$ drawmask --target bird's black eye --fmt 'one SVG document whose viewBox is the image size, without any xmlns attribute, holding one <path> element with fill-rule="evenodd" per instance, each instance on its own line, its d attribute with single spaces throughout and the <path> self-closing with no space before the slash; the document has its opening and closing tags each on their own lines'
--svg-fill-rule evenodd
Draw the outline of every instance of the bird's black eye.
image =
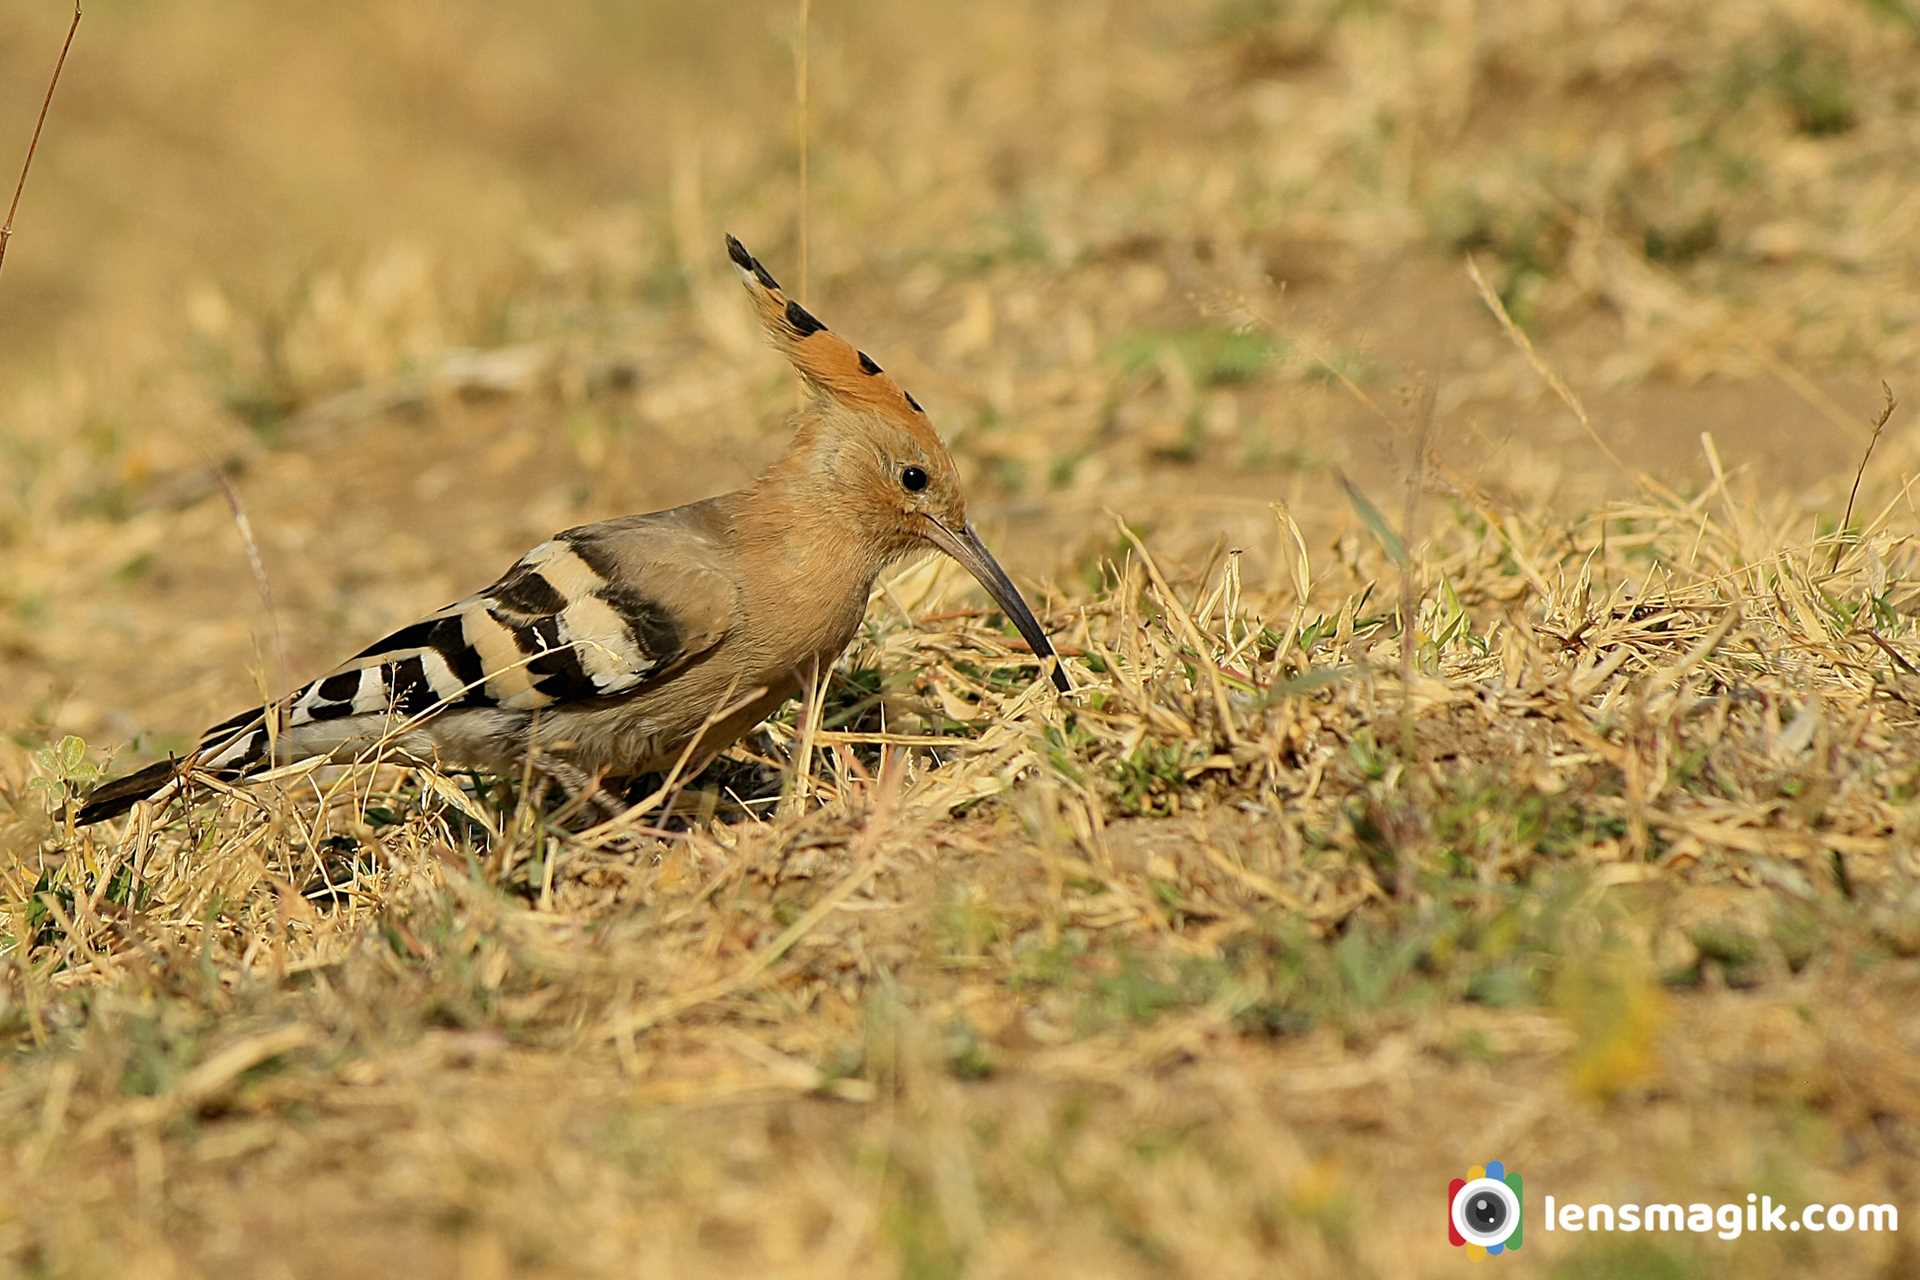
<svg viewBox="0 0 1920 1280">
<path fill-rule="evenodd" d="M 925 489 L 928 483 L 928 476 L 924 469 L 916 465 L 909 465 L 902 470 L 900 478 L 903 486 L 908 492 L 919 492 Z"/>
</svg>

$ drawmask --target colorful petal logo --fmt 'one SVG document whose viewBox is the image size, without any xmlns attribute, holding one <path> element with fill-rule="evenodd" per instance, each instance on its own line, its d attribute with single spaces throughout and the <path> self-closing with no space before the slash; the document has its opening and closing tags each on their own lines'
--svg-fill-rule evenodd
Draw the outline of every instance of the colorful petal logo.
<svg viewBox="0 0 1920 1280">
<path fill-rule="evenodd" d="M 1452 1179 L 1449 1185 L 1448 1239 L 1453 1246 L 1470 1248 L 1475 1255 L 1496 1256 L 1522 1246 L 1522 1180 L 1518 1172 L 1509 1172 L 1501 1161 L 1493 1160 L 1482 1166 L 1472 1166 L 1464 1179 Z"/>
</svg>

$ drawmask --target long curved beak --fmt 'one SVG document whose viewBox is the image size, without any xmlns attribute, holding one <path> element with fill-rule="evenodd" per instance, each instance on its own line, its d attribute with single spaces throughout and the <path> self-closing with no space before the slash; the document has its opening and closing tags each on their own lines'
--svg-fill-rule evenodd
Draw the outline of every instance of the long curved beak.
<svg viewBox="0 0 1920 1280">
<path fill-rule="evenodd" d="M 1048 637 L 1015 586 L 969 524 L 957 533 L 941 521 L 929 515 L 926 519 L 928 539 L 971 573 L 1012 621 L 1036 657 L 1044 663 L 1049 658 L 1053 658 L 1052 681 L 1061 692 L 1070 692 L 1072 687 Z"/>
</svg>

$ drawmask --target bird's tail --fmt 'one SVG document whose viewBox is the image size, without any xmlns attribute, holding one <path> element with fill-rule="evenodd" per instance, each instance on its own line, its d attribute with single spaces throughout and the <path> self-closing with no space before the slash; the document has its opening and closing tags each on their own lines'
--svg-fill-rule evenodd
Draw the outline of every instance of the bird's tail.
<svg viewBox="0 0 1920 1280">
<path fill-rule="evenodd" d="M 179 764 L 172 760 L 164 760 L 105 783 L 90 794 L 75 816 L 76 824 L 85 826 L 118 816 L 140 801 L 150 798 L 174 781 L 180 770 Z"/>
<path fill-rule="evenodd" d="M 87 825 L 121 815 L 138 802 L 152 798 L 183 776 L 189 764 L 196 772 L 227 781 L 238 781 L 264 765 L 269 735 L 265 727 L 266 709 L 256 707 L 215 725 L 205 733 L 187 759 L 161 761 L 103 784 L 91 793 L 75 815 L 76 825 Z"/>
</svg>

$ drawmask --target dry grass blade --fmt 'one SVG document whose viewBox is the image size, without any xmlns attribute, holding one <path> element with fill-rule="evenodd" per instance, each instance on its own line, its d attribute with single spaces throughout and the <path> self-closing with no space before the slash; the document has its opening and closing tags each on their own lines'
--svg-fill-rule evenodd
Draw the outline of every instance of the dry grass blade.
<svg viewBox="0 0 1920 1280">
<path fill-rule="evenodd" d="M 1469 254 L 1465 260 L 1467 273 L 1485 305 L 1498 322 L 1503 332 L 1520 351 L 1528 363 L 1575 417 L 1588 437 L 1623 474 L 1631 476 L 1635 473 L 1594 427 L 1584 405 L 1567 384 L 1539 354 L 1530 337 L 1515 323 L 1499 295 L 1486 280 L 1475 258 Z"/>
<path fill-rule="evenodd" d="M 657 789 L 616 816 L 580 834 L 579 842 L 589 848 L 602 847 L 627 831 L 641 818 L 665 806 L 669 806 L 707 729 L 761 697 L 766 690 L 757 687 L 738 697 L 737 681 L 732 681 L 703 721 L 700 731 L 690 739 Z"/>
<path fill-rule="evenodd" d="M 193 1068 L 172 1088 L 160 1096 L 128 1103 L 98 1116 L 86 1128 L 85 1137 L 92 1139 L 126 1128 L 144 1127 L 204 1105 L 247 1072 L 314 1043 L 319 1038 L 313 1028 L 298 1024 L 255 1035 L 230 1044 Z"/>
<path fill-rule="evenodd" d="M 874 804 L 860 835 L 849 852 L 856 866 L 771 942 L 755 952 L 745 965 L 721 980 L 668 996 L 619 1016 L 601 1030 L 606 1038 L 628 1037 L 694 1009 L 746 991 L 817 926 L 867 884 L 879 870 L 882 862 L 875 849 L 880 839 L 889 832 L 899 801 L 904 773 L 897 755 L 889 753 L 874 784 Z"/>
<path fill-rule="evenodd" d="M 284 644 L 270 579 L 246 508 L 236 487 L 223 472 L 215 468 L 211 473 L 226 501 L 234 525 L 241 539 L 249 570 L 260 601 L 274 658 L 272 688 L 263 691 L 262 705 L 272 705 L 279 692 L 291 687 Z M 270 722 L 269 735 L 277 735 L 281 725 Z"/>
<path fill-rule="evenodd" d="M 1897 407 L 1897 402 L 1890 386 L 1883 382 L 1882 387 L 1884 398 L 1883 407 L 1874 422 L 1870 436 L 1864 450 L 1851 487 L 1842 520 L 1835 532 L 1835 544 L 1829 568 L 1829 574 L 1837 573 L 1844 552 L 1848 544 L 1848 532 L 1851 528 L 1853 509 L 1864 473 L 1881 436 Z"/>
<path fill-rule="evenodd" d="M 10 239 L 14 233 L 14 223 L 30 169 L 62 70 L 82 16 L 80 0 L 76 0 L 72 18 L 38 113 L 5 221 L 0 224 L 0 264 L 3 264 Z"/>
<path fill-rule="evenodd" d="M 809 183 L 811 138 L 809 109 L 810 89 L 811 0 L 798 0 L 795 58 L 795 111 L 798 166 L 796 210 L 798 229 L 798 270 L 799 298 L 810 298 L 810 252 Z"/>
<path fill-rule="evenodd" d="M 1190 645 L 1195 659 L 1206 676 L 1213 700 L 1218 726 L 1229 743 L 1237 743 L 1237 731 L 1218 665 L 1213 656 L 1212 647 L 1165 578 L 1148 548 L 1117 513 L 1111 513 L 1120 533 L 1139 557 L 1164 605 Z"/>
</svg>

